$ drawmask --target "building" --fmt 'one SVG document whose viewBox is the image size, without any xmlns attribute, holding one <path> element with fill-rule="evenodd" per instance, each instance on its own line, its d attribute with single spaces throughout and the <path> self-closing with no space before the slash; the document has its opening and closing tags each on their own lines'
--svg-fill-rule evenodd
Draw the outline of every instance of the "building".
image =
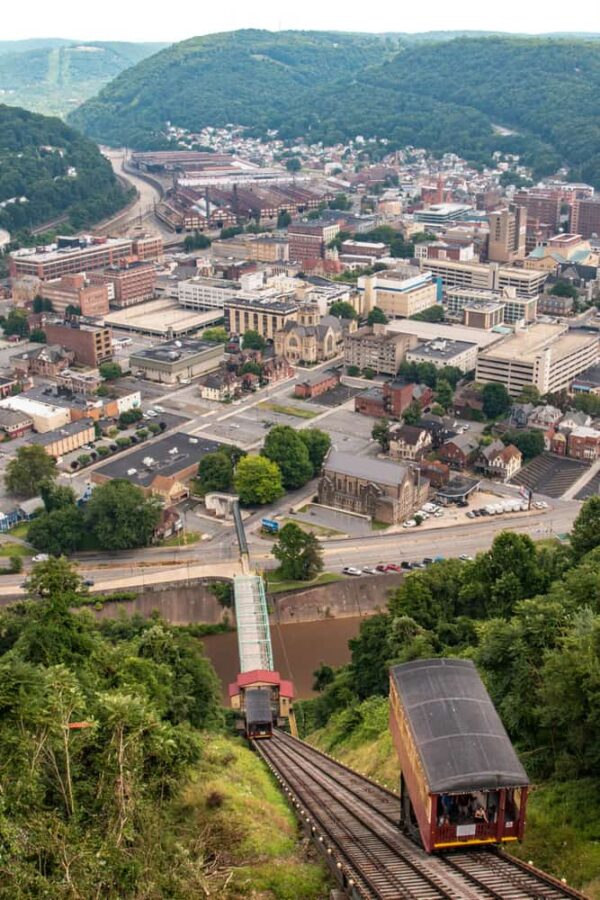
<svg viewBox="0 0 600 900">
<path fill-rule="evenodd" d="M 92 325 L 75 318 L 61 323 L 48 321 L 44 327 L 48 344 L 57 344 L 74 352 L 75 362 L 95 369 L 103 362 L 111 360 L 113 355 L 112 336 L 112 329 L 108 327 Z"/>
<path fill-rule="evenodd" d="M 590 242 L 582 238 L 580 234 L 570 233 L 559 233 L 541 241 L 529 254 L 525 260 L 524 265 L 525 269 L 534 269 L 543 271 L 549 274 L 557 274 L 561 267 L 573 264 L 578 265 L 588 265 L 596 268 L 598 264 L 598 254 L 592 250 Z"/>
<path fill-rule="evenodd" d="M 241 380 L 234 373 L 223 371 L 219 371 L 205 377 L 199 387 L 199 392 L 202 399 L 218 402 L 224 402 L 233 399 L 239 395 L 241 390 Z"/>
<path fill-rule="evenodd" d="M 592 427 L 578 426 L 569 433 L 567 439 L 567 455 L 571 458 L 587 461 L 594 461 L 600 457 L 600 431 Z"/>
<path fill-rule="evenodd" d="M 412 266 L 405 266 L 394 270 L 387 270 L 359 277 L 357 285 L 363 297 L 363 312 L 367 313 L 375 307 L 380 308 L 388 318 L 408 318 L 435 305 L 437 296 L 437 285 L 430 272 L 422 271 Z"/>
<path fill-rule="evenodd" d="M 472 207 L 468 205 L 457 203 L 438 203 L 432 205 L 425 209 L 415 211 L 414 218 L 415 222 L 425 225 L 441 227 L 462 219 L 468 214 L 472 212 Z"/>
<path fill-rule="evenodd" d="M 102 397 L 74 391 L 70 387 L 60 384 L 52 384 L 42 383 L 31 388 L 22 396 L 41 403 L 66 410 L 71 422 L 88 418 L 97 421 L 104 419 L 116 419 L 124 412 L 141 407 L 141 391 L 115 388 L 110 396 Z"/>
<path fill-rule="evenodd" d="M 51 302 L 53 311 L 64 314 L 69 306 L 79 310 L 82 316 L 103 316 L 109 312 L 109 297 L 106 285 L 94 283 L 86 277 L 84 273 L 64 275 L 60 278 L 41 282 L 39 294 Z"/>
<path fill-rule="evenodd" d="M 33 429 L 33 421 L 26 413 L 16 410 L 0 408 L 0 430 L 11 438 L 20 437 L 29 432 Z"/>
<path fill-rule="evenodd" d="M 573 381 L 570 389 L 574 394 L 581 393 L 585 393 L 600 394 L 600 365 L 595 365 L 579 374 Z"/>
<path fill-rule="evenodd" d="M 438 338 L 418 345 L 406 352 L 406 361 L 413 363 L 430 363 L 439 369 L 449 366 L 455 367 L 466 373 L 475 369 L 477 361 L 478 347 L 476 343 Z"/>
<path fill-rule="evenodd" d="M 227 301 L 240 294 L 242 287 L 240 282 L 222 278 L 208 277 L 194 277 L 194 278 L 178 282 L 177 287 L 178 300 L 181 306 L 188 309 L 223 309 Z"/>
<path fill-rule="evenodd" d="M 297 321 L 299 306 L 297 302 L 275 296 L 263 296 L 251 297 L 244 294 L 224 301 L 224 311 L 225 327 L 229 334 L 243 335 L 246 331 L 251 330 L 258 332 L 265 340 L 274 340 L 276 333 L 284 329 L 288 322 Z"/>
<path fill-rule="evenodd" d="M 54 405 L 41 402 L 30 398 L 23 393 L 0 400 L 0 408 L 14 411 L 27 416 L 31 421 L 36 432 L 43 433 L 53 431 L 62 427 L 70 422 L 69 410 Z"/>
<path fill-rule="evenodd" d="M 66 423 L 56 430 L 41 434 L 32 435 L 29 439 L 32 444 L 37 444 L 43 447 L 48 455 L 58 459 L 66 454 L 77 450 L 95 440 L 94 420 L 84 418 L 77 421 Z"/>
<path fill-rule="evenodd" d="M 426 501 L 430 484 L 418 471 L 410 467 L 332 450 L 324 462 L 318 490 L 319 502 L 328 506 L 369 516 L 374 520 L 390 524 L 398 524 L 407 518 Z"/>
<path fill-rule="evenodd" d="M 479 328 L 488 331 L 500 325 L 504 322 L 504 313 L 505 307 L 503 303 L 496 301 L 473 301 L 466 304 L 463 309 L 464 323 L 465 327 Z"/>
<path fill-rule="evenodd" d="M 512 263 L 525 258 L 526 246 L 527 208 L 513 204 L 501 210 L 489 214 L 489 228 L 488 257 L 491 262 L 506 263 Z"/>
<path fill-rule="evenodd" d="M 344 362 L 347 367 L 355 367 L 361 370 L 371 369 L 377 374 L 386 374 L 395 376 L 401 363 L 406 356 L 406 352 L 417 344 L 417 339 L 414 335 L 391 332 L 386 332 L 386 326 L 381 324 L 359 328 L 353 333 L 348 333 L 344 339 Z"/>
<path fill-rule="evenodd" d="M 539 299 L 538 304 L 538 311 L 540 315 L 561 316 L 569 316 L 573 314 L 574 301 L 572 297 L 567 297 L 550 294 L 542 294 Z"/>
<path fill-rule="evenodd" d="M 431 449 L 432 441 L 431 435 L 429 431 L 420 426 L 407 425 L 403 425 L 390 433 L 389 454 L 394 459 L 406 459 L 415 460 L 419 459 Z"/>
<path fill-rule="evenodd" d="M 465 321 L 465 307 L 480 303 L 497 303 L 503 305 L 502 316 L 502 321 L 506 324 L 512 325 L 516 322 L 531 322 L 536 319 L 538 304 L 538 294 L 531 297 L 519 296 L 515 287 L 505 288 L 501 291 L 473 288 L 455 287 L 447 289 L 445 293 L 444 304 L 448 318 L 463 322 Z"/>
<path fill-rule="evenodd" d="M 148 496 L 153 495 L 161 497 L 168 506 L 189 496 L 188 481 L 197 475 L 199 463 L 206 454 L 218 451 L 222 445 L 214 441 L 181 432 L 174 432 L 149 445 L 143 446 L 125 456 L 117 456 L 94 470 L 91 475 L 92 483 L 103 484 L 114 479 L 125 479 L 137 486 Z"/>
<path fill-rule="evenodd" d="M 156 278 L 156 270 L 153 262 L 139 261 L 123 261 L 118 265 L 106 268 L 100 272 L 90 273 L 90 280 L 93 284 L 105 286 L 109 293 L 111 306 L 121 309 L 135 305 L 151 299 L 155 296 Z"/>
<path fill-rule="evenodd" d="M 390 246 L 382 242 L 373 242 L 350 240 L 345 240 L 341 242 L 340 252 L 342 255 L 349 256 L 367 257 L 376 260 L 390 255 Z"/>
<path fill-rule="evenodd" d="M 299 383 L 295 385 L 294 394 L 296 397 L 304 399 L 312 399 L 333 389 L 340 383 L 340 371 L 335 369 L 331 369 L 319 373 L 303 382 Z"/>
<path fill-rule="evenodd" d="M 0 376 L 0 398 L 6 397 L 19 392 L 23 386 L 23 378 L 17 377 Z"/>
<path fill-rule="evenodd" d="M 265 235 L 261 235 L 249 243 L 248 248 L 249 254 L 248 258 L 260 262 L 271 263 L 288 262 L 289 258 L 289 240 L 277 236 Z"/>
<path fill-rule="evenodd" d="M 571 230 L 576 233 L 587 239 L 600 236 L 600 197 L 591 197 L 583 199 L 575 199 L 573 203 L 571 221 Z"/>
<path fill-rule="evenodd" d="M 14 251 L 10 256 L 9 272 L 13 278 L 25 275 L 33 275 L 43 281 L 60 278 L 64 275 L 85 272 L 116 264 L 120 260 L 134 255 L 134 243 L 132 239 L 124 238 L 89 237 L 83 238 L 59 237 L 56 245 Z"/>
<path fill-rule="evenodd" d="M 175 384 L 183 382 L 216 369 L 224 359 L 223 345 L 192 338 L 181 338 L 181 339 L 162 343 L 150 348 L 138 351 L 130 356 L 130 367 L 142 377 L 152 381 L 168 384 Z"/>
<path fill-rule="evenodd" d="M 68 369 L 75 359 L 75 352 L 64 348 L 58 344 L 46 344 L 11 356 L 11 364 L 16 377 L 23 378 L 34 375 L 55 378 L 62 372 Z"/>
<path fill-rule="evenodd" d="M 288 321 L 283 329 L 275 334 L 274 344 L 276 354 L 285 357 L 293 363 L 315 363 L 329 360 L 340 354 L 343 348 L 344 334 L 355 331 L 357 327 L 356 320 L 339 318 L 327 315 L 322 317 L 316 304 L 310 304 L 300 308 L 297 321 Z"/>
<path fill-rule="evenodd" d="M 430 403 L 433 396 L 432 390 L 426 386 L 411 384 L 399 379 L 384 383 L 382 388 L 372 387 L 355 395 L 355 411 L 367 416 L 400 418 L 404 412 L 415 399 L 421 403 L 422 408 Z"/>
<path fill-rule="evenodd" d="M 564 324 L 547 324 L 537 323 L 516 332 L 499 343 L 480 352 L 477 363 L 476 381 L 503 383 L 511 395 L 518 395 L 525 385 L 534 385 L 541 395 L 567 389 L 575 377 L 598 361 L 599 349 L 598 332 L 570 329 Z"/>
<path fill-rule="evenodd" d="M 291 223 L 288 228 L 289 252 L 290 260 L 301 263 L 307 260 L 325 258 L 327 245 L 336 237 L 340 229 L 338 223 L 314 221 L 307 223 Z"/>
<path fill-rule="evenodd" d="M 505 446 L 502 442 L 497 440 L 486 447 L 481 448 L 474 467 L 488 478 L 497 478 L 504 482 L 508 481 L 520 470 L 522 463 L 522 453 L 512 444 Z"/>
<path fill-rule="evenodd" d="M 551 191 L 520 190 L 515 193 L 513 199 L 515 204 L 526 209 L 528 219 L 538 223 L 550 225 L 556 233 L 561 222 L 561 198 L 559 192 Z"/>
<path fill-rule="evenodd" d="M 456 287 L 500 291 L 507 287 L 514 287 L 518 296 L 530 298 L 535 298 L 540 292 L 546 280 L 547 276 L 545 272 L 514 267 L 502 267 L 497 263 L 484 264 L 475 262 L 471 263 L 444 260 L 420 259 L 421 268 L 430 271 L 435 278 L 440 277 L 446 290 Z"/>
<path fill-rule="evenodd" d="M 462 434 L 457 434 L 443 443 L 439 449 L 439 458 L 446 463 L 452 468 L 461 470 L 469 466 L 474 459 L 478 448 L 478 441 L 471 433 L 464 433 Z"/>
</svg>

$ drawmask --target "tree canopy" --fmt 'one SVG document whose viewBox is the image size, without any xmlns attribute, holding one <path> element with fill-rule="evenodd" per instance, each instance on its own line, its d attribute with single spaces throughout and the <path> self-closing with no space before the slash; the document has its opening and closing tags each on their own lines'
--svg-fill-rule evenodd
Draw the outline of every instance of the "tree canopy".
<svg viewBox="0 0 600 900">
<path fill-rule="evenodd" d="M 156 498 L 146 497 L 141 489 L 125 479 L 115 479 L 95 488 L 87 505 L 86 514 L 86 522 L 94 533 L 102 549 L 109 550 L 113 549 L 118 550 L 146 546 L 150 543 L 155 529 L 160 519 L 160 505 Z"/>
<path fill-rule="evenodd" d="M 511 403 L 511 398 L 504 384 L 491 382 L 484 385 L 482 392 L 483 411 L 487 418 L 495 418 L 504 414 L 510 409 Z"/>
<path fill-rule="evenodd" d="M 308 446 L 302 439 L 298 431 L 289 426 L 275 426 L 268 432 L 261 454 L 276 463 L 279 468 L 284 488 L 289 489 L 299 488 L 313 477 L 313 465 L 311 461 Z"/>
<path fill-rule="evenodd" d="M 234 488 L 242 503 L 246 505 L 262 505 L 273 502 L 284 494 L 281 471 L 277 464 L 264 456 L 252 456 L 248 455 L 240 460 L 237 464 L 234 475 Z"/>
<path fill-rule="evenodd" d="M 6 468 L 5 481 L 6 488 L 9 493 L 19 497 L 28 498 L 36 496 L 44 485 L 56 478 L 56 462 L 54 458 L 48 455 L 42 446 L 35 444 L 18 448 L 15 458 L 11 459 Z"/>
<path fill-rule="evenodd" d="M 276 542 L 273 547 L 273 555 L 280 561 L 279 572 L 284 579 L 307 581 L 315 578 L 323 568 L 322 550 L 318 540 L 312 532 L 305 531 L 293 522 L 288 522 L 280 531 Z"/>
</svg>

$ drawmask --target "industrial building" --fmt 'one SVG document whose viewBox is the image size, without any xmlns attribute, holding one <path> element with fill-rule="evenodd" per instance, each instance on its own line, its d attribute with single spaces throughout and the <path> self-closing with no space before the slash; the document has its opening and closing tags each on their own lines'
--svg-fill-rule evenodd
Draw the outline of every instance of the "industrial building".
<svg viewBox="0 0 600 900">
<path fill-rule="evenodd" d="M 216 369 L 224 358 L 223 345 L 191 338 L 184 338 L 177 340 L 169 341 L 135 353 L 130 356 L 130 367 L 148 380 L 166 384 L 176 384 Z"/>
</svg>

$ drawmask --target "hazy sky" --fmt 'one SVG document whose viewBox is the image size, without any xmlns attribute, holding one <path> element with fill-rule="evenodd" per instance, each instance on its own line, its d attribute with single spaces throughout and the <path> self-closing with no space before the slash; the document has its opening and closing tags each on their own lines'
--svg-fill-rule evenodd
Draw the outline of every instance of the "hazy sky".
<svg viewBox="0 0 600 900">
<path fill-rule="evenodd" d="M 197 35 L 248 27 L 279 29 L 332 29 L 346 31 L 494 30 L 530 33 L 573 30 L 600 32 L 600 3 L 590 3 L 584 18 L 567 16 L 561 4 L 554 5 L 540 0 L 506 0 L 501 4 L 483 3 L 472 0 L 455 0 L 451 3 L 434 0 L 424 3 L 389 3 L 373 5 L 337 0 L 307 0 L 294 4 L 279 0 L 227 0 L 223 3 L 199 0 L 176 0 L 173 6 L 157 1 L 153 15 L 153 5 L 139 0 L 103 0 L 98 4 L 84 0 L 30 0 L 25 4 L 9 3 L 4 13 L 0 38 L 4 40 L 38 37 L 63 37 L 89 40 L 174 41 Z"/>
</svg>

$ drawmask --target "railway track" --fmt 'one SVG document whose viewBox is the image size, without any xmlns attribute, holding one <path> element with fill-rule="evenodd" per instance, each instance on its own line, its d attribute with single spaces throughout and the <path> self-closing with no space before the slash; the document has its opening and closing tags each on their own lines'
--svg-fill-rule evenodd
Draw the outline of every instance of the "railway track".
<svg viewBox="0 0 600 900">
<path fill-rule="evenodd" d="M 272 740 L 255 743 L 255 747 L 270 768 L 297 809 L 302 825 L 323 851 L 331 867 L 349 896 L 369 900 L 437 900 L 442 897 L 457 900 L 562 900 L 569 897 L 585 900 L 584 895 L 532 867 L 497 850 L 458 851 L 443 855 L 429 856 L 398 829 L 399 797 L 308 745 L 282 732 L 276 732 Z"/>
</svg>

